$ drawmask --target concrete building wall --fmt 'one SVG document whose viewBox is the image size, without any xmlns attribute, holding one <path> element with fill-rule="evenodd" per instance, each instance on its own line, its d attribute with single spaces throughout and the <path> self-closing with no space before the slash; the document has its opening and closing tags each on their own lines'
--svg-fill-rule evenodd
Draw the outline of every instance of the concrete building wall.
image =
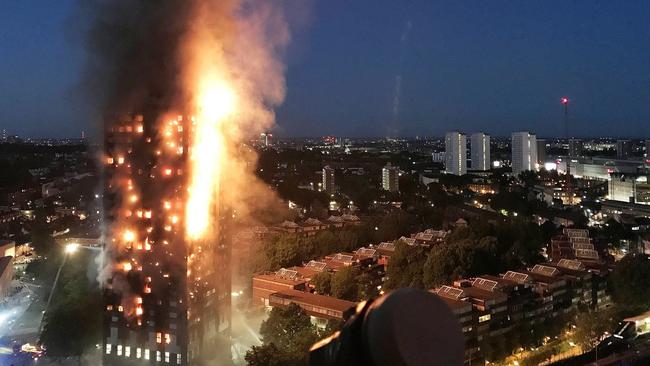
<svg viewBox="0 0 650 366">
<path fill-rule="evenodd" d="M 461 175 L 465 175 L 467 170 L 466 145 L 466 135 L 459 132 L 450 132 L 446 134 L 445 143 L 445 169 L 448 174 Z"/>
<path fill-rule="evenodd" d="M 511 140 L 512 158 L 512 170 L 515 175 L 527 170 L 537 170 L 538 165 L 536 136 L 528 132 L 515 132 L 511 134 L 512 142 Z"/>
<path fill-rule="evenodd" d="M 490 136 L 486 134 L 482 133 L 475 133 L 471 135 L 471 146 L 472 168 L 474 170 L 478 170 L 485 171 L 490 169 L 491 160 L 490 153 Z"/>
</svg>

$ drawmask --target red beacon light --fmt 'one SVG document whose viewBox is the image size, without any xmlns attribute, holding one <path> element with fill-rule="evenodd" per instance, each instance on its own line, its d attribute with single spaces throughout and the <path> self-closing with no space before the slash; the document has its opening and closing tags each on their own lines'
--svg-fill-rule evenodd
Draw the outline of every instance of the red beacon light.
<svg viewBox="0 0 650 366">
<path fill-rule="evenodd" d="M 564 104 L 565 105 L 569 103 L 569 99 L 566 97 L 562 97 L 561 100 L 561 104 Z"/>
</svg>

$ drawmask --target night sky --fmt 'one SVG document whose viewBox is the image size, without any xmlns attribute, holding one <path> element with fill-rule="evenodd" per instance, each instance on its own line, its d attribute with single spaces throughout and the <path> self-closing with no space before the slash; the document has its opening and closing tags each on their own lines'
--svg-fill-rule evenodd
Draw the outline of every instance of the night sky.
<svg viewBox="0 0 650 366">
<path fill-rule="evenodd" d="M 294 40 L 287 56 L 287 99 L 278 112 L 278 133 L 285 136 L 317 136 L 327 134 L 343 136 L 436 136 L 454 128 L 469 132 L 481 130 L 497 135 L 506 135 L 515 130 L 531 130 L 543 136 L 563 135 L 562 112 L 559 97 L 566 95 L 570 98 L 571 134 L 577 136 L 613 136 L 650 137 L 650 0 L 603 1 L 500 0 L 450 1 L 357 0 L 351 1 L 313 0 L 307 22 L 295 28 Z M 0 127 L 21 136 L 78 136 L 81 130 L 91 131 L 95 115 L 78 87 L 84 56 L 71 16 L 76 0 L 5 0 L 0 11 Z M 289 4 L 303 0 L 285 0 Z M 397 109 L 396 94 L 400 95 Z"/>
</svg>

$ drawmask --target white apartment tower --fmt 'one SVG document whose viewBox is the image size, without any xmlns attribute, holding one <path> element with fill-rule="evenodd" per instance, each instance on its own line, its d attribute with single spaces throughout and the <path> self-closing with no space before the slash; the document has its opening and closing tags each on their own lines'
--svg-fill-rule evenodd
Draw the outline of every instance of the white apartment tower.
<svg viewBox="0 0 650 366">
<path fill-rule="evenodd" d="M 462 175 L 466 174 L 467 167 L 466 146 L 466 135 L 459 132 L 449 132 L 446 134 L 445 145 L 445 169 L 447 174 Z"/>
<path fill-rule="evenodd" d="M 479 132 L 471 135 L 471 152 L 472 170 L 488 171 L 490 168 L 491 161 L 490 156 L 490 136 L 484 133 Z"/>
<path fill-rule="evenodd" d="M 536 171 L 538 169 L 537 154 L 537 145 L 536 136 L 528 132 L 515 132 L 511 134 L 512 139 L 511 143 L 512 153 L 512 170 L 515 175 L 527 170 L 532 170 Z"/>
<path fill-rule="evenodd" d="M 322 171 L 322 190 L 330 194 L 334 193 L 335 190 L 334 169 L 329 166 L 325 166 Z"/>
<path fill-rule="evenodd" d="M 391 192 L 399 192 L 399 168 L 392 166 L 390 162 L 382 169 L 382 189 Z"/>
</svg>

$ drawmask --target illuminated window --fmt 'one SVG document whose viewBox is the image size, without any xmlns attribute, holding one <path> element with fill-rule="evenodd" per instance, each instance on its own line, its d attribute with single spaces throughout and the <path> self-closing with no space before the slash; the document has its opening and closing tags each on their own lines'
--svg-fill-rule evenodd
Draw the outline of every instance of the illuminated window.
<svg viewBox="0 0 650 366">
<path fill-rule="evenodd" d="M 110 344 L 106 344 L 106 354 L 110 354 L 112 349 L 112 345 Z"/>
<path fill-rule="evenodd" d="M 114 163 L 114 159 L 112 157 L 108 157 L 107 160 L 107 164 L 112 164 Z"/>
<path fill-rule="evenodd" d="M 166 332 L 165 337 L 165 342 L 166 344 L 170 344 L 171 342 L 171 338 L 170 334 L 167 334 Z"/>
<path fill-rule="evenodd" d="M 141 348 L 138 347 L 136 350 L 136 358 L 140 359 L 142 355 Z"/>
<path fill-rule="evenodd" d="M 479 323 L 481 323 L 487 321 L 491 319 L 491 315 L 489 314 L 481 316 L 479 318 Z"/>
<path fill-rule="evenodd" d="M 156 332 L 156 342 L 160 344 L 161 342 L 162 344 L 162 335 L 159 331 L 157 334 Z"/>
<path fill-rule="evenodd" d="M 145 360 L 149 360 L 150 358 L 150 351 L 149 349 L 145 349 L 144 352 L 144 358 Z"/>
<path fill-rule="evenodd" d="M 125 159 L 123 158 L 125 157 L 118 157 L 118 164 L 123 164 Z"/>
<path fill-rule="evenodd" d="M 177 354 L 177 364 L 179 364 L 180 366 L 182 359 L 182 358 L 181 354 Z"/>
<path fill-rule="evenodd" d="M 169 363 L 170 359 L 170 354 L 169 352 L 165 352 L 165 362 L 168 363 Z"/>
<path fill-rule="evenodd" d="M 126 346 L 125 349 L 125 357 L 130 357 L 130 346 Z"/>
<path fill-rule="evenodd" d="M 107 305 L 107 311 L 112 311 L 113 309 L 113 305 Z"/>
<path fill-rule="evenodd" d="M 160 362 L 161 360 L 161 353 L 160 351 L 156 351 L 156 361 Z"/>
<path fill-rule="evenodd" d="M 117 345 L 117 355 L 120 356 L 122 355 L 122 345 Z"/>
</svg>

